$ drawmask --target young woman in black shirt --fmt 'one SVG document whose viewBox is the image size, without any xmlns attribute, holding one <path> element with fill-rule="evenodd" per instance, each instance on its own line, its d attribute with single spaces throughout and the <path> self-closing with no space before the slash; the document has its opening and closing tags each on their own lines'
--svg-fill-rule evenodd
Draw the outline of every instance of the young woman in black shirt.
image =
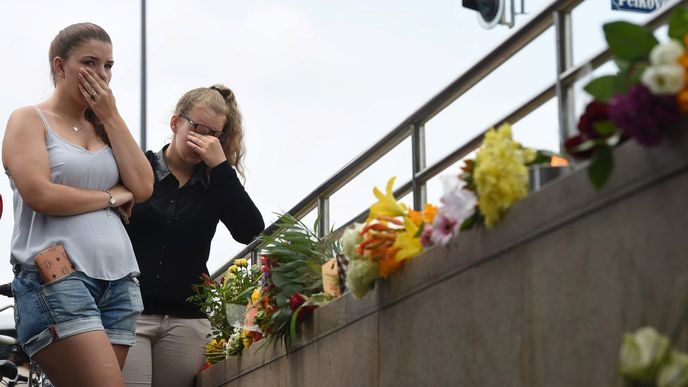
<svg viewBox="0 0 688 387">
<path fill-rule="evenodd" d="M 209 273 L 206 266 L 211 244 L 218 222 L 222 222 L 238 242 L 247 244 L 265 228 L 262 216 L 240 182 L 237 173 L 243 176 L 242 160 L 244 153 L 241 117 L 233 92 L 224 86 L 217 85 L 207 88 L 198 88 L 185 93 L 178 102 L 169 123 L 173 133 L 172 141 L 157 152 L 147 151 L 147 156 L 155 175 L 154 192 L 149 200 L 135 206 L 127 228 L 141 271 L 140 281 L 145 311 L 137 323 L 137 344 L 130 352 L 124 371 L 127 386 L 192 386 L 195 374 L 201 369 L 207 334 L 210 330 L 209 322 L 198 306 L 185 302 L 193 293 L 191 285 L 200 282 L 200 275 Z"/>
</svg>

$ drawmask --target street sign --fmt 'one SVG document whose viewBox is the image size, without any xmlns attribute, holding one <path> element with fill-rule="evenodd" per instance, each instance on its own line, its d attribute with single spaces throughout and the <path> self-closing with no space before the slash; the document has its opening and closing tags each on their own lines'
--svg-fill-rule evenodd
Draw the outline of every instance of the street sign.
<svg viewBox="0 0 688 387">
<path fill-rule="evenodd" d="M 645 13 L 649 13 L 654 11 L 662 7 L 668 0 L 611 0 L 611 10 L 629 11 Z"/>
</svg>

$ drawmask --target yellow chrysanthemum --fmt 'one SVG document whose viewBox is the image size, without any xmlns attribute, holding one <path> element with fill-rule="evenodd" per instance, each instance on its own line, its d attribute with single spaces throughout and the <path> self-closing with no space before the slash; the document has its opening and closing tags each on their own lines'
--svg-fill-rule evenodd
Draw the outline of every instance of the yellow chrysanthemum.
<svg viewBox="0 0 688 387">
<path fill-rule="evenodd" d="M 499 221 L 503 215 L 513 204 L 527 195 L 528 191 L 528 172 L 525 164 L 528 158 L 533 159 L 535 154 L 525 151 L 518 142 L 512 140 L 511 128 L 509 124 L 503 124 L 498 130 L 490 129 L 486 134 L 482 145 L 476 157 L 474 175 L 475 182 L 477 189 L 480 210 L 485 218 L 485 223 L 488 228 L 494 227 Z"/>
<path fill-rule="evenodd" d="M 394 258 L 398 262 L 415 257 L 423 251 L 423 247 L 418 234 L 419 227 L 409 217 L 405 217 L 404 222 L 405 230 L 397 236 L 393 247 L 400 249 L 396 253 Z"/>
<path fill-rule="evenodd" d="M 239 258 L 234 261 L 235 265 L 239 267 L 244 267 L 248 265 L 248 263 L 247 259 L 243 258 Z"/>
<path fill-rule="evenodd" d="M 393 187 L 396 177 L 392 177 L 388 182 L 386 188 L 386 193 L 382 194 L 378 188 L 375 186 L 373 192 L 378 201 L 371 206 L 370 209 L 368 218 L 366 222 L 370 221 L 381 216 L 404 216 L 407 212 L 407 207 L 403 203 L 399 203 L 393 196 Z"/>
</svg>

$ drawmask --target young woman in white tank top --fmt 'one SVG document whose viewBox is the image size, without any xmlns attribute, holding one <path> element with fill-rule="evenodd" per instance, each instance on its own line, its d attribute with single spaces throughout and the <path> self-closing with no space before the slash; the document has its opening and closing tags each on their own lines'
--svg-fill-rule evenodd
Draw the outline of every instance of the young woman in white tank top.
<svg viewBox="0 0 688 387">
<path fill-rule="evenodd" d="M 16 304 L 15 323 L 23 349 L 44 369 L 55 386 L 123 386 L 121 370 L 129 348 L 134 342 L 135 323 L 142 309 L 140 293 L 135 277 L 139 274 L 132 247 L 118 215 L 119 211 L 127 215 L 135 202 L 145 201 L 152 193 L 153 175 L 149 164 L 118 112 L 112 91 L 109 87 L 113 64 L 111 39 L 102 28 L 91 23 L 78 23 L 61 30 L 51 44 L 49 56 L 55 90 L 49 99 L 34 106 L 20 108 L 13 112 L 8 122 L 3 143 L 2 160 L 14 194 L 15 223 L 11 249 L 11 262 L 14 266 L 15 278 L 12 284 Z M 35 255 L 53 244 L 62 244 L 73 263 L 75 272 L 47 284 L 40 281 L 34 261 Z"/>
</svg>

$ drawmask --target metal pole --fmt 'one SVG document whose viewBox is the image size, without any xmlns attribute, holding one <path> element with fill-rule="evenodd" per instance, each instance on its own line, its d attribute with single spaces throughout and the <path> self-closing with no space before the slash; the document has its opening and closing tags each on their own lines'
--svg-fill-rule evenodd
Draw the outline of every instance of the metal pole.
<svg viewBox="0 0 688 387">
<path fill-rule="evenodd" d="M 556 37 L 556 51 L 557 71 L 556 92 L 558 100 L 559 121 L 560 149 L 563 150 L 563 144 L 565 140 L 575 134 L 574 125 L 573 121 L 575 116 L 574 102 L 574 98 L 571 87 L 563 83 L 563 75 L 567 70 L 573 66 L 572 43 L 572 23 L 570 10 L 558 10 L 553 13 L 554 25 Z"/>
<path fill-rule="evenodd" d="M 142 0 L 141 3 L 141 92 L 140 135 L 140 146 L 143 151 L 147 151 L 146 137 L 147 139 L 147 132 L 146 128 L 147 122 L 147 108 L 146 104 L 147 100 L 147 91 L 146 86 L 147 82 L 146 75 L 147 71 L 146 42 L 146 1 Z"/>
<path fill-rule="evenodd" d="M 425 127 L 421 124 L 412 124 L 411 128 L 412 146 L 412 174 L 413 196 L 413 203 L 414 209 L 420 211 L 427 200 L 426 184 L 418 182 L 417 175 L 420 171 L 425 170 L 426 164 Z"/>
<path fill-rule="evenodd" d="M 318 213 L 318 227 L 317 234 L 319 237 L 323 237 L 327 235 L 329 231 L 329 197 L 318 197 L 318 207 L 317 205 Z"/>
</svg>

